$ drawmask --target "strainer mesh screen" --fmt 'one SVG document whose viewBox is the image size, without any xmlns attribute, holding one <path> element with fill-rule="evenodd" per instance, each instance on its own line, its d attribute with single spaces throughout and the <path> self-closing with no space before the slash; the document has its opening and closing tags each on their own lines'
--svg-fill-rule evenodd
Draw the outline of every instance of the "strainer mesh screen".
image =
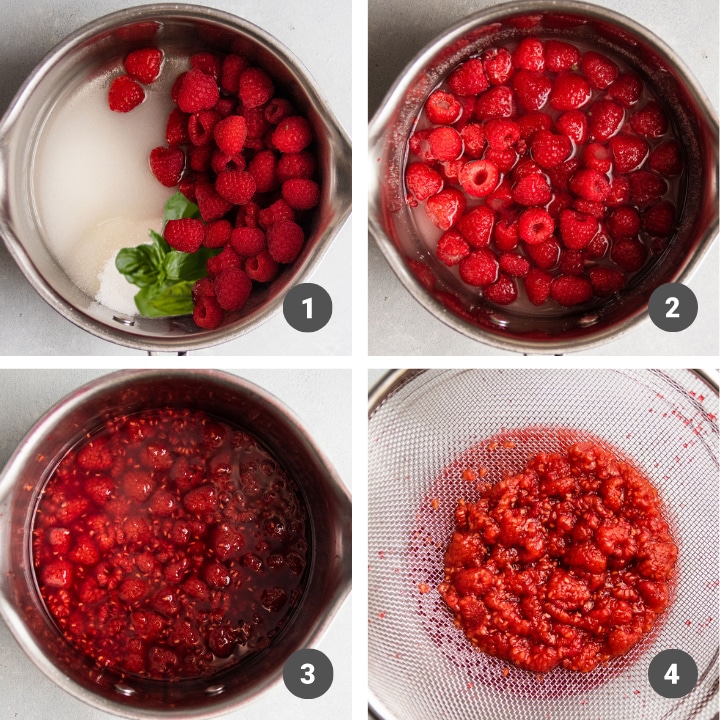
<svg viewBox="0 0 720 720">
<path fill-rule="evenodd" d="M 716 712 L 718 636 L 718 396 L 709 384 L 691 371 L 607 370 L 454 370 L 407 373 L 372 411 L 369 423 L 369 670 L 372 704 L 390 719 L 409 720 L 579 720 L 710 718 Z M 618 659 L 585 675 L 558 668 L 542 677 L 513 667 L 504 675 L 505 662 L 472 649 L 436 590 L 443 576 L 443 554 L 453 528 L 454 509 L 460 496 L 474 502 L 479 492 L 461 477 L 463 467 L 482 465 L 490 470 L 487 479 L 498 479 L 504 471 L 520 471 L 535 452 L 564 450 L 573 439 L 596 438 L 630 461 L 657 486 L 679 551 L 671 604 L 654 629 L 626 658 Z M 653 691 L 647 680 L 647 667 L 656 653 L 667 648 L 684 649 L 694 657 L 700 673 L 696 689 L 683 699 L 665 699 Z"/>
</svg>

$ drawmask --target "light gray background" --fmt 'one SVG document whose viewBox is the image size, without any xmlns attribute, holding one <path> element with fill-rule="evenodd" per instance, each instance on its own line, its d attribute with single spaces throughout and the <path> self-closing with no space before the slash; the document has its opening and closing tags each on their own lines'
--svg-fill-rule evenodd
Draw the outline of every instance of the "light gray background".
<svg viewBox="0 0 720 720">
<path fill-rule="evenodd" d="M 251 370 L 235 373 L 257 384 L 277 397 L 297 415 L 311 436 L 326 455 L 347 486 L 351 486 L 351 429 L 350 414 L 351 372 L 343 370 Z M 6 720 L 110 720 L 116 716 L 99 711 L 72 697 L 56 686 L 35 667 L 16 643 L 5 623 L 0 618 L 0 719 Z M 317 647 L 328 656 L 334 667 L 334 681 L 329 690 L 317 700 L 302 700 L 292 695 L 281 682 L 245 708 L 221 718 L 240 720 L 255 718 L 289 718 L 300 720 L 343 720 L 350 717 L 351 686 L 351 604 L 348 598 L 337 613 L 329 629 Z M 28 429 L 53 404 L 75 388 L 105 373 L 97 370 L 0 370 L 0 382 L 4 390 L 0 410 L 0 468 L 4 465 Z M 334 398 L 334 403 L 318 402 L 322 397 Z"/>
<path fill-rule="evenodd" d="M 418 304 L 399 282 L 371 237 L 369 243 L 369 355 L 507 355 L 511 354 L 474 341 L 447 327 Z M 463 0 L 445 0 L 440 3 L 429 0 L 369 0 L 369 113 L 372 118 L 387 91 L 409 61 L 443 30 L 473 12 L 500 3 L 496 0 L 473 3 Z M 718 105 L 718 5 L 716 0 L 701 0 L 680 5 L 674 0 L 606 0 L 595 3 L 627 15 L 651 30 L 675 50 L 697 78 L 716 109 Z M 718 267 L 720 256 L 717 240 L 699 269 L 688 284 L 698 298 L 699 314 L 693 325 L 681 333 L 666 334 L 648 321 L 616 341 L 578 354 L 597 355 L 716 355 L 720 346 L 718 335 Z"/>
<path fill-rule="evenodd" d="M 290 49 L 315 79 L 317 86 L 348 133 L 351 122 L 351 0 L 295 0 L 291 3 L 257 2 L 250 0 L 195 0 L 194 4 L 210 6 L 241 16 L 266 30 Z M 0 113 L 4 113 L 16 92 L 45 53 L 66 36 L 88 22 L 113 11 L 144 3 L 138 0 L 3 0 L 0 35 Z M 333 300 L 333 317 L 326 327 L 315 333 L 302 334 L 288 326 L 281 312 L 256 330 L 235 340 L 192 354 L 205 355 L 349 355 L 351 351 L 351 230 L 349 220 L 336 237 L 317 271 L 308 279 L 326 288 Z M 137 355 L 141 352 L 98 339 L 73 325 L 53 310 L 39 297 L 17 267 L 4 245 L 0 242 L 0 300 L 3 306 L 3 332 L 0 336 L 0 355 Z"/>
</svg>

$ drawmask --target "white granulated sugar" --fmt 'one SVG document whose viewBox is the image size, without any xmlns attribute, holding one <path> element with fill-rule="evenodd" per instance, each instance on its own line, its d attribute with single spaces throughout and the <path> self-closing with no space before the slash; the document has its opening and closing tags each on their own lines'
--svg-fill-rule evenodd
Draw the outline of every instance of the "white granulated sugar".
<svg viewBox="0 0 720 720">
<path fill-rule="evenodd" d="M 134 300 L 134 295 L 139 291 L 138 287 L 128 282 L 124 276 L 118 272 L 115 266 L 115 260 L 117 253 L 116 251 L 107 262 L 99 277 L 99 289 L 94 298 L 97 302 L 124 315 L 133 316 L 138 312 Z"/>
</svg>

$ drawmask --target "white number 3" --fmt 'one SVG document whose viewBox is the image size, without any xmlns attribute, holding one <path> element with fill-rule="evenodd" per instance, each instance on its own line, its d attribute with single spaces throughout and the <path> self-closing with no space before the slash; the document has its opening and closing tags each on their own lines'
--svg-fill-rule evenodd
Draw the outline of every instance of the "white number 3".
<svg viewBox="0 0 720 720">
<path fill-rule="evenodd" d="M 315 681 L 314 672 L 314 665 L 308 663 L 304 664 L 299 668 L 305 672 L 305 677 L 300 678 L 300 681 L 305 684 L 311 684 Z"/>
<path fill-rule="evenodd" d="M 679 680 L 679 676 L 677 672 L 677 664 L 673 662 L 669 667 L 664 677 L 665 680 L 669 680 L 673 685 L 677 684 Z"/>
</svg>

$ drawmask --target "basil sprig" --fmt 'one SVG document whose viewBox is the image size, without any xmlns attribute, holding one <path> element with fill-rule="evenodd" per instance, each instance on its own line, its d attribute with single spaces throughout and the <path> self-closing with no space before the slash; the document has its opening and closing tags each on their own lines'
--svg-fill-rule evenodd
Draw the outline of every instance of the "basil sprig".
<svg viewBox="0 0 720 720">
<path fill-rule="evenodd" d="M 219 249 L 201 248 L 193 253 L 186 253 L 171 249 L 163 237 L 155 231 L 149 230 L 151 243 L 120 250 L 115 261 L 116 267 L 129 283 L 136 285 L 141 290 L 133 297 L 141 316 L 152 318 L 184 315 L 193 313 L 193 305 L 191 293 L 193 283 L 207 275 L 206 263 L 209 258 L 218 255 Z M 182 193 L 178 192 L 169 198 L 164 208 L 163 229 L 169 220 L 201 217 L 197 205 L 189 201 Z"/>
</svg>

